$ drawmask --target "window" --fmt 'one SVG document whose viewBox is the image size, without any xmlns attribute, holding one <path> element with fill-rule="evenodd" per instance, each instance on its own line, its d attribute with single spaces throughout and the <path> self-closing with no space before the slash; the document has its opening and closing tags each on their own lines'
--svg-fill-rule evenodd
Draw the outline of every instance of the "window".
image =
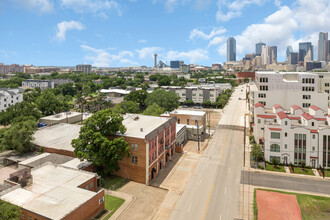
<svg viewBox="0 0 330 220">
<path fill-rule="evenodd" d="M 21 219 L 25 219 L 25 215 L 23 214 L 21 214 Z"/>
<path fill-rule="evenodd" d="M 131 147 L 131 149 L 137 151 L 138 147 L 138 145 L 136 144 L 132 144 Z"/>
<path fill-rule="evenodd" d="M 136 156 L 132 156 L 132 163 L 137 164 L 138 162 L 138 157 Z"/>
<path fill-rule="evenodd" d="M 103 196 L 100 200 L 99 198 L 99 204 L 103 203 L 104 202 L 104 198 Z"/>
<path fill-rule="evenodd" d="M 274 139 L 280 139 L 280 133 L 276 132 L 271 132 L 271 138 Z"/>
<path fill-rule="evenodd" d="M 87 191 L 89 189 L 89 185 L 87 185 L 84 187 Z"/>
<path fill-rule="evenodd" d="M 285 123 L 286 127 L 288 124 L 288 122 L 286 120 Z"/>
<path fill-rule="evenodd" d="M 270 147 L 270 151 L 273 152 L 280 152 L 280 146 L 277 144 L 272 144 Z"/>
<path fill-rule="evenodd" d="M 91 182 L 89 186 L 91 190 L 92 187 L 93 189 L 94 184 L 93 186 L 93 182 Z"/>
<path fill-rule="evenodd" d="M 314 126 L 314 122 L 312 122 L 311 125 Z"/>
<path fill-rule="evenodd" d="M 31 220 L 32 220 L 32 217 L 30 215 L 28 219 Z"/>
<path fill-rule="evenodd" d="M 195 120 L 195 124 L 197 127 L 198 123 L 198 120 Z"/>
<path fill-rule="evenodd" d="M 266 77 L 260 77 L 260 82 L 267 83 L 268 82 L 268 78 Z"/>
<path fill-rule="evenodd" d="M 287 144 L 285 144 L 285 149 L 287 149 Z"/>
<path fill-rule="evenodd" d="M 313 134 L 313 139 L 315 139 L 315 134 Z"/>
<path fill-rule="evenodd" d="M 187 125 L 189 125 L 189 119 L 187 119 Z"/>
<path fill-rule="evenodd" d="M 287 132 L 285 132 L 285 137 L 287 137 Z"/>
<path fill-rule="evenodd" d="M 266 94 L 264 93 L 259 93 L 258 96 L 260 98 L 266 98 Z"/>
<path fill-rule="evenodd" d="M 261 122 L 261 119 L 258 119 L 258 124 L 262 123 Z"/>
<path fill-rule="evenodd" d="M 325 90 L 326 93 L 330 93 L 329 90 Z"/>
<path fill-rule="evenodd" d="M 268 91 L 268 86 L 260 86 L 260 91 Z"/>
<path fill-rule="evenodd" d="M 315 150 L 315 146 L 313 146 L 312 149 L 313 153 Z"/>
<path fill-rule="evenodd" d="M 178 124 L 180 124 L 180 119 L 178 119 Z"/>
<path fill-rule="evenodd" d="M 307 108 L 310 107 L 311 104 L 309 103 L 303 103 L 303 108 Z"/>
<path fill-rule="evenodd" d="M 264 104 L 262 105 L 266 106 L 266 102 L 260 101 L 259 103 Z"/>
<path fill-rule="evenodd" d="M 330 83 L 325 83 L 325 87 L 329 87 L 330 85 Z"/>
<path fill-rule="evenodd" d="M 310 100 L 311 99 L 311 95 L 303 95 L 303 99 L 304 99 L 307 100 L 305 99 Z"/>
</svg>

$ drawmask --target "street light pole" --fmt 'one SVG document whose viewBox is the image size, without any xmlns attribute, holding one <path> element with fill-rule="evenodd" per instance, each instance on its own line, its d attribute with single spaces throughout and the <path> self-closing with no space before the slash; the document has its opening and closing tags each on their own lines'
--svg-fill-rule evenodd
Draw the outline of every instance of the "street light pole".
<svg viewBox="0 0 330 220">
<path fill-rule="evenodd" d="M 199 133 L 199 125 L 197 120 L 197 129 L 198 143 L 198 153 L 200 153 L 200 146 Z"/>
</svg>

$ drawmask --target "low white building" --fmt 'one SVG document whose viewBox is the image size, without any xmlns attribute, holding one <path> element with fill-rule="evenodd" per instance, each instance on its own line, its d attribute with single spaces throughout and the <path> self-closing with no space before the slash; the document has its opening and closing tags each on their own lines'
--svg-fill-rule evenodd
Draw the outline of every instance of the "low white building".
<svg viewBox="0 0 330 220">
<path fill-rule="evenodd" d="M 37 80 L 31 79 L 27 79 L 22 82 L 22 87 L 25 88 L 35 89 L 36 88 L 40 88 L 42 91 L 48 88 L 55 88 L 55 84 L 54 81 L 50 80 Z"/>
<path fill-rule="evenodd" d="M 310 106 L 306 112 L 301 107 L 294 105 L 287 110 L 278 105 L 274 105 L 272 109 L 267 109 L 261 104 L 256 104 L 255 109 L 255 122 L 253 132 L 257 142 L 264 144 L 265 161 L 271 161 L 274 157 L 284 164 L 290 164 L 290 163 L 298 165 L 304 160 L 307 166 L 318 167 L 330 167 L 330 117 L 328 107 L 325 111 L 314 105 Z"/>
<path fill-rule="evenodd" d="M 18 90 L 20 89 L 11 89 L 1 88 L 0 91 L 0 111 L 4 111 L 5 110 L 10 106 L 23 101 L 23 94 Z"/>
</svg>

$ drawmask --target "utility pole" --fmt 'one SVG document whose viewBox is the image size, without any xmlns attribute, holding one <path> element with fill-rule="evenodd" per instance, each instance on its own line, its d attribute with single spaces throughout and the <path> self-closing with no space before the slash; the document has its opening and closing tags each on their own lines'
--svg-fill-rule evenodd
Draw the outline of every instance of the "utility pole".
<svg viewBox="0 0 330 220">
<path fill-rule="evenodd" d="M 244 144 L 244 153 L 243 151 L 244 160 L 243 167 L 245 167 L 245 155 L 246 141 L 246 113 L 244 116 L 244 138 L 243 136 Z"/>
<path fill-rule="evenodd" d="M 199 133 L 199 125 L 197 120 L 197 129 L 198 143 L 198 153 L 200 153 L 200 146 Z"/>
</svg>

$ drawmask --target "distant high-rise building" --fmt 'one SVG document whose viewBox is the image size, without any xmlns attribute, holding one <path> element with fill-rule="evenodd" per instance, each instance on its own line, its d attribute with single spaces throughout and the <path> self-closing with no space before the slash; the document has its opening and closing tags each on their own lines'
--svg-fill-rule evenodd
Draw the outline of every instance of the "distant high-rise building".
<svg viewBox="0 0 330 220">
<path fill-rule="evenodd" d="M 157 68 L 157 58 L 158 54 L 154 54 L 154 67 Z"/>
<path fill-rule="evenodd" d="M 290 55 L 293 51 L 292 46 L 288 46 L 286 52 L 286 61 L 289 61 L 289 57 Z"/>
<path fill-rule="evenodd" d="M 313 60 L 313 46 L 311 42 L 303 42 L 299 43 L 299 62 L 304 62 L 304 59 L 310 49 L 311 51 L 311 60 Z"/>
<path fill-rule="evenodd" d="M 234 61 L 236 61 L 236 42 L 235 38 L 231 37 L 232 38 L 228 38 L 227 43 L 227 62 Z"/>
<path fill-rule="evenodd" d="M 184 63 L 184 61 L 170 61 L 170 67 L 175 69 L 179 69 L 181 64 L 182 66 Z"/>
<path fill-rule="evenodd" d="M 256 54 L 257 56 L 261 56 L 262 50 L 262 46 L 266 46 L 266 44 L 261 42 L 260 42 L 256 44 Z"/>
<path fill-rule="evenodd" d="M 330 61 L 330 40 L 328 40 L 327 45 L 328 45 L 327 50 L 327 61 Z"/>
<path fill-rule="evenodd" d="M 327 61 L 328 51 L 328 33 L 326 32 L 321 32 L 319 33 L 318 48 L 318 61 Z"/>
<path fill-rule="evenodd" d="M 91 73 L 91 68 L 92 66 L 88 64 L 78 64 L 80 65 L 76 65 L 76 71 L 83 72 L 85 74 Z"/>
<path fill-rule="evenodd" d="M 277 63 L 277 46 L 270 46 L 269 54 L 270 60 L 270 64 Z"/>
<path fill-rule="evenodd" d="M 288 58 L 288 64 L 295 65 L 299 64 L 298 63 L 298 57 L 300 55 L 296 52 L 291 52 Z"/>
</svg>

